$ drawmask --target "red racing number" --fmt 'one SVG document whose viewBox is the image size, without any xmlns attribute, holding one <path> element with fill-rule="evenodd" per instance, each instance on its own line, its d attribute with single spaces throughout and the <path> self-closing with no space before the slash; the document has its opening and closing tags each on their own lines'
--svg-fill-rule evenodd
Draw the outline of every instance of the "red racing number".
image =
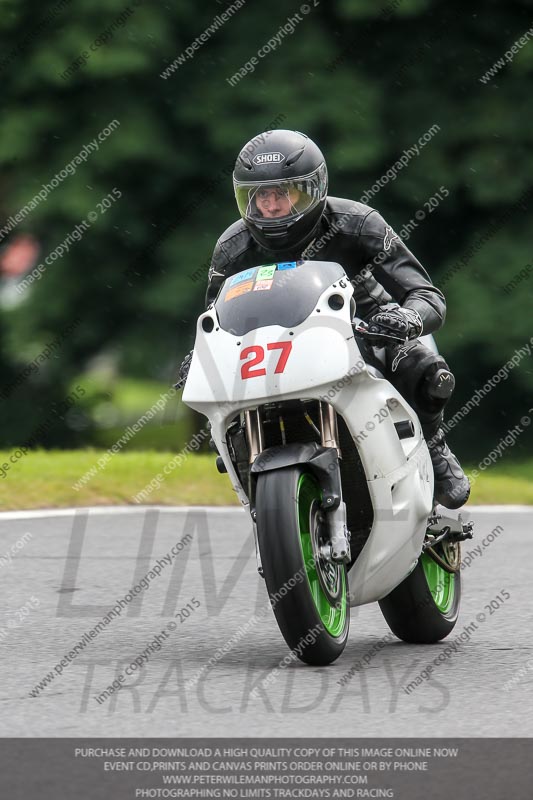
<svg viewBox="0 0 533 800">
<path fill-rule="evenodd" d="M 264 359 L 264 348 L 258 345 L 256 346 L 251 346 L 246 348 L 241 352 L 240 359 L 244 360 L 252 354 L 256 354 L 254 358 L 242 365 L 241 370 L 241 376 L 243 380 L 253 377 L 266 376 L 266 369 L 252 369 L 256 364 L 260 364 Z"/>
<path fill-rule="evenodd" d="M 254 377 L 266 376 L 266 368 L 253 368 L 265 360 L 265 351 L 263 347 L 259 345 L 246 347 L 241 353 L 240 360 L 245 361 L 250 355 L 255 356 L 241 366 L 241 378 L 244 380 Z M 268 343 L 267 345 L 268 351 L 281 350 L 280 355 L 274 373 L 279 374 L 284 372 L 292 347 L 292 341 Z"/>
</svg>

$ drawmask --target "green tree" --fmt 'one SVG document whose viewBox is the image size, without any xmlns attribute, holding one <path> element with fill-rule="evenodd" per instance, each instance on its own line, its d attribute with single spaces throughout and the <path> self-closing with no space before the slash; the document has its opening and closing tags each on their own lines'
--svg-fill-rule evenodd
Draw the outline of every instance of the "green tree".
<svg viewBox="0 0 533 800">
<path fill-rule="evenodd" d="M 27 381 L 9 412 L 9 433 L 0 430 L 4 442 L 24 438 L 34 422 L 28 415 L 39 387 L 45 417 L 52 397 L 66 395 L 70 382 L 96 353 L 113 350 L 126 374 L 173 380 L 179 360 L 192 344 L 195 318 L 202 308 L 208 259 L 218 235 L 236 218 L 230 176 L 232 162 L 243 143 L 278 119 L 277 126 L 304 130 L 319 141 L 328 158 L 332 194 L 357 199 L 435 124 L 440 131 L 370 202 L 400 230 L 443 185 L 451 195 L 413 229 L 408 243 L 438 283 L 475 246 L 477 251 L 444 285 L 449 307 L 447 325 L 438 339 L 461 379 L 456 408 L 531 335 L 527 310 L 533 282 L 525 279 L 511 294 L 501 290 L 532 259 L 528 247 L 533 131 L 528 121 L 533 44 L 525 45 L 485 84 L 479 79 L 532 25 L 527 0 L 475 2 L 466 8 L 457 0 L 391 0 L 380 4 L 351 0 L 301 4 L 247 2 L 214 30 L 209 26 L 230 4 L 199 5 L 185 0 L 170 5 L 116 0 L 59 1 L 44 8 L 34 0 L 22 4 L 4 0 L 0 24 L 3 124 L 0 130 L 0 171 L 6 217 L 16 213 L 116 119 L 115 127 L 73 175 L 68 175 L 5 239 L 6 247 L 18 232 L 29 231 L 39 238 L 45 260 L 92 211 L 98 217 L 62 257 L 50 263 L 16 308 L 4 310 L 3 380 L 24 366 L 23 354 L 33 353 L 78 318 L 82 321 L 55 359 Z M 533 372 L 526 360 L 512 372 L 513 391 L 506 394 L 506 416 L 495 408 L 472 416 L 477 441 L 481 430 L 505 430 L 510 415 L 520 413 L 533 383 Z M 281 40 L 234 86 L 228 81 L 283 29 Z M 208 39 L 165 78 L 163 71 L 206 31 Z M 480 248 L 475 244 L 508 213 L 509 217 Z M 113 200 L 103 214 L 97 205 L 109 196 Z"/>
</svg>

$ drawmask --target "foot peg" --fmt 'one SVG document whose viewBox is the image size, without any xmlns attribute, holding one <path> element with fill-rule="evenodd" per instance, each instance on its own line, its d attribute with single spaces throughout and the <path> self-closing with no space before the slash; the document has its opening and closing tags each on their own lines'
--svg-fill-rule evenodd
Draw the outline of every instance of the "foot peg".
<svg viewBox="0 0 533 800">
<path fill-rule="evenodd" d="M 468 520 L 464 521 L 460 513 L 455 517 L 436 513 L 428 519 L 428 529 L 427 533 L 428 537 L 424 543 L 423 547 L 423 551 L 430 547 L 434 547 L 438 543 L 447 541 L 455 543 L 467 540 L 473 538 L 474 521 Z"/>
<path fill-rule="evenodd" d="M 452 541 L 457 542 L 465 541 L 465 540 L 473 538 L 473 529 L 474 523 L 471 521 L 462 524 L 462 530 L 460 533 L 456 532 L 452 532 L 450 537 Z"/>
</svg>

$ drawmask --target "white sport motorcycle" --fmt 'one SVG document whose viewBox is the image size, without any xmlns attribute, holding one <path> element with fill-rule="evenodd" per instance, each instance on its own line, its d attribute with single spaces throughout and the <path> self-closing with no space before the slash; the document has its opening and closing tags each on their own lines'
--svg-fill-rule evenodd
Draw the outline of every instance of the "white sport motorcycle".
<svg viewBox="0 0 533 800">
<path fill-rule="evenodd" d="M 209 419 L 220 472 L 227 472 L 242 504 L 252 517 L 259 573 L 264 577 L 277 622 L 288 646 L 309 664 L 322 665 L 335 661 L 346 645 L 351 607 L 377 601 L 393 634 L 408 642 L 431 643 L 448 636 L 457 621 L 461 596 L 460 541 L 471 536 L 472 522 L 463 522 L 461 515 L 433 505 L 433 467 L 417 415 L 395 388 L 362 358 L 353 329 L 357 321 L 352 286 L 341 265 L 333 262 L 301 261 L 272 264 L 245 270 L 225 280 L 214 304 L 198 319 L 194 352 L 182 400 Z"/>
</svg>

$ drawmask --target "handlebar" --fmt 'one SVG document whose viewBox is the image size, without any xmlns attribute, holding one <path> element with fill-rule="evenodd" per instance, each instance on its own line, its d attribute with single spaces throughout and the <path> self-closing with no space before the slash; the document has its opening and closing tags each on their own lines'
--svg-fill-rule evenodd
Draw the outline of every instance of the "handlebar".
<svg viewBox="0 0 533 800">
<path fill-rule="evenodd" d="M 378 333 L 369 331 L 367 323 L 363 322 L 360 322 L 354 326 L 354 332 L 374 345 L 379 345 L 384 346 L 389 343 L 405 343 L 408 339 L 390 334 Z"/>
</svg>

